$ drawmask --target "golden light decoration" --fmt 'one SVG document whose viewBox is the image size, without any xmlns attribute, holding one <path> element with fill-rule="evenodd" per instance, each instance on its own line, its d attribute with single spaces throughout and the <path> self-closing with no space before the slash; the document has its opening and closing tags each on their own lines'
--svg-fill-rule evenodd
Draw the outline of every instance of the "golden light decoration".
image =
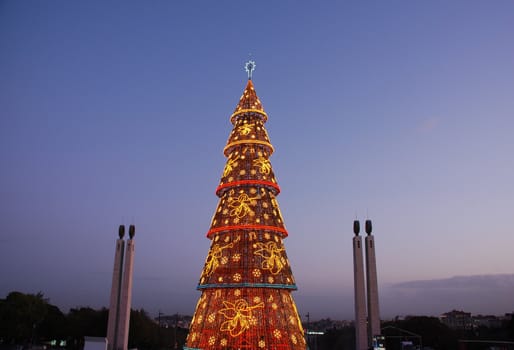
<svg viewBox="0 0 514 350">
<path fill-rule="evenodd" d="M 243 193 L 235 200 L 230 201 L 229 205 L 232 209 L 230 211 L 230 216 L 235 216 L 238 218 L 242 218 L 249 214 L 255 213 L 250 207 L 251 204 L 254 205 L 253 202 L 258 197 L 250 197 L 245 193 Z"/>
<path fill-rule="evenodd" d="M 209 336 L 209 340 L 208 342 L 210 346 L 211 344 L 211 346 L 215 344 L 216 338 L 215 336 L 211 336 L 210 338 Z"/>
<path fill-rule="evenodd" d="M 233 337 L 237 337 L 245 331 L 250 328 L 250 320 L 252 317 L 252 313 L 254 309 L 264 308 L 264 303 L 260 303 L 252 306 L 248 305 L 248 302 L 244 299 L 238 299 L 234 303 L 227 301 L 222 301 L 225 307 L 219 311 L 227 320 L 221 324 L 220 331 L 227 331 Z"/>
<path fill-rule="evenodd" d="M 282 218 L 282 214 L 279 207 L 278 202 L 277 202 L 275 197 L 273 196 L 271 200 L 271 204 L 273 205 L 274 210 L 276 210 L 278 212 L 279 218 Z M 271 193 L 270 195 L 272 195 Z"/>
<path fill-rule="evenodd" d="M 223 250 L 233 247 L 233 242 L 222 246 L 217 244 L 215 244 L 212 246 L 206 259 L 204 270 L 204 275 L 209 276 L 213 273 L 220 264 L 223 257 Z"/>
<path fill-rule="evenodd" d="M 297 323 L 298 327 L 302 334 L 303 333 L 304 333 L 303 327 L 298 312 L 296 305 L 293 300 L 292 297 L 293 296 L 290 296 L 291 304 L 295 312 L 297 319 Z"/>
<path fill-rule="evenodd" d="M 257 167 L 258 167 L 260 173 L 263 174 L 269 174 L 271 170 L 271 164 L 269 160 L 263 157 L 256 158 L 258 159 L 253 160 L 253 165 Z"/>
<path fill-rule="evenodd" d="M 279 248 L 275 242 L 270 241 L 265 243 L 256 243 L 256 247 L 258 248 L 254 253 L 255 255 L 260 256 L 265 260 L 262 263 L 262 268 L 269 271 L 275 275 L 279 273 L 283 268 L 284 266 L 281 259 L 282 258 L 281 253 L 285 248 Z"/>
<path fill-rule="evenodd" d="M 253 128 L 253 124 L 243 124 L 243 125 L 238 127 L 238 131 L 240 135 L 244 136 L 249 135 Z"/>
<path fill-rule="evenodd" d="M 257 317 L 253 316 L 251 316 L 249 320 L 249 324 L 252 326 L 256 326 L 258 325 L 258 321 Z"/>
<path fill-rule="evenodd" d="M 227 162 L 224 169 L 223 173 L 223 177 L 226 177 L 238 164 L 239 156 L 235 156 L 234 158 L 230 158 Z"/>
<path fill-rule="evenodd" d="M 290 315 L 292 316 L 289 316 L 289 321 L 291 325 L 295 325 L 296 324 L 296 320 L 294 316 Z"/>
<path fill-rule="evenodd" d="M 256 140 L 239 140 L 230 143 L 226 146 L 225 147 L 224 152 L 226 155 L 228 151 L 232 148 L 239 145 L 248 144 L 262 145 L 267 147 L 270 149 L 270 153 L 274 153 L 274 149 L 273 147 L 270 143 L 266 141 Z"/>
</svg>

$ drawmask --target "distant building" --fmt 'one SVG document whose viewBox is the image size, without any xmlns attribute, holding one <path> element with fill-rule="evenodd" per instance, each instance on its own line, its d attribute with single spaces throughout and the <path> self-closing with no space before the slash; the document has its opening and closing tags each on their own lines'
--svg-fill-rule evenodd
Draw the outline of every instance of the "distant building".
<svg viewBox="0 0 514 350">
<path fill-rule="evenodd" d="M 470 313 L 456 310 L 452 310 L 452 311 L 442 314 L 439 318 L 442 323 L 453 329 L 460 329 L 462 330 L 467 329 L 471 329 L 473 326 L 473 320 Z"/>
<path fill-rule="evenodd" d="M 505 314 L 502 318 L 503 320 L 508 321 L 514 320 L 514 312 L 510 313 L 505 313 Z"/>
<path fill-rule="evenodd" d="M 325 331 L 329 330 L 342 329 L 350 326 L 354 326 L 354 322 L 345 320 L 334 320 L 327 318 L 328 319 L 323 319 L 316 321 L 310 321 L 309 323 L 303 322 L 304 329 L 315 331 Z"/>
<path fill-rule="evenodd" d="M 176 326 L 180 328 L 183 328 L 188 329 L 190 326 L 191 321 L 193 316 L 174 314 L 176 315 L 162 315 L 159 317 L 155 318 L 155 320 L 159 325 L 160 327 L 165 328 L 171 328 Z"/>
<path fill-rule="evenodd" d="M 473 326 L 476 327 L 499 328 L 503 327 L 502 326 L 502 319 L 496 316 L 492 315 L 476 315 L 472 317 L 473 319 Z"/>
</svg>

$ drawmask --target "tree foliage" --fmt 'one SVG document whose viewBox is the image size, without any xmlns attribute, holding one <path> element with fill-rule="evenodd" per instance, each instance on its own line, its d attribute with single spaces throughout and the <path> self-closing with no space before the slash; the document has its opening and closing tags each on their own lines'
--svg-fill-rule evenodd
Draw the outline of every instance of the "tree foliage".
<svg viewBox="0 0 514 350">
<path fill-rule="evenodd" d="M 59 340 L 66 340 L 69 349 L 82 349 L 84 336 L 106 337 L 108 309 L 104 308 L 97 310 L 88 307 L 84 307 L 72 309 L 65 315 L 55 306 L 45 299 L 42 293 L 32 294 L 25 294 L 18 292 L 12 292 L 4 299 L 0 299 L 0 344 L 37 344 L 54 339 Z M 162 328 L 142 310 L 131 310 L 131 317 L 129 335 L 129 348 L 148 349 L 172 349 L 176 346 L 181 349 L 187 334 L 187 330 L 178 328 Z"/>
<path fill-rule="evenodd" d="M 50 339 L 67 340 L 69 350 L 77 350 L 82 348 L 84 336 L 106 337 L 108 309 L 104 308 L 97 310 L 87 307 L 75 308 L 64 314 L 44 297 L 43 293 L 29 294 L 10 292 L 5 299 L 0 299 L 0 344 L 36 344 Z M 401 329 L 421 336 L 423 345 L 436 349 L 458 349 L 458 339 L 489 339 L 514 341 L 514 319 L 505 321 L 503 327 L 499 328 L 478 327 L 468 331 L 458 331 L 450 329 L 434 317 L 419 316 L 382 323 L 383 335 L 394 335 L 390 329 Z M 131 310 L 131 317 L 129 335 L 129 348 L 137 348 L 141 350 L 160 349 L 181 349 L 185 342 L 188 329 L 174 328 L 161 328 L 144 310 Z M 355 347 L 355 331 L 353 327 L 345 327 L 341 329 L 329 328 L 332 323 L 330 319 L 320 321 L 317 329 L 326 331 L 324 335 L 312 336 L 308 339 L 311 349 L 322 350 L 350 349 Z M 386 339 L 387 350 L 401 349 L 400 343 L 401 339 L 395 336 Z"/>
<path fill-rule="evenodd" d="M 47 300 L 43 298 L 43 294 L 40 292 L 36 294 L 25 294 L 18 292 L 11 292 L 5 299 L 0 301 L 0 313 L 1 317 L 0 330 L 0 335 L 4 338 L 8 337 L 18 342 L 30 340 L 38 336 L 37 332 L 41 326 L 51 328 L 45 322 L 49 313 L 54 316 L 55 310 L 50 308 Z"/>
</svg>

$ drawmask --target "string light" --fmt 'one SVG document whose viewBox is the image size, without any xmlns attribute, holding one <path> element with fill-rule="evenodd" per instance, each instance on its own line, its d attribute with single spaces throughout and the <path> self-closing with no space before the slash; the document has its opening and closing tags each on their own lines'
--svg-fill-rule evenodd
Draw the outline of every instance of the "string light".
<svg viewBox="0 0 514 350">
<path fill-rule="evenodd" d="M 297 289 L 282 240 L 288 236 L 276 198 L 280 191 L 269 158 L 274 151 L 264 125 L 268 118 L 255 92 L 251 78 L 256 66 L 254 60 L 244 64 L 249 80 L 242 96 L 234 112 L 230 117 L 233 128 L 223 152 L 228 157 L 216 194 L 220 199 L 206 236 L 212 241 L 197 288 L 201 293 L 184 350 L 201 350 L 227 348 L 301 350 L 306 348 L 303 328 L 291 292 Z"/>
</svg>

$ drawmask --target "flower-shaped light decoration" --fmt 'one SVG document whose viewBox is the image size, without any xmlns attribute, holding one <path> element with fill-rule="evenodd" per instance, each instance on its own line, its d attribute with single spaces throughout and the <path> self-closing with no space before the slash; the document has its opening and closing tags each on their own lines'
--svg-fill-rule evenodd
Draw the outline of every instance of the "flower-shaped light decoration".
<svg viewBox="0 0 514 350">
<path fill-rule="evenodd" d="M 252 74 L 255 69 L 256 66 L 255 61 L 249 60 L 251 61 L 246 62 L 245 65 L 245 70 L 248 74 L 248 77 L 251 81 L 252 77 Z"/>
</svg>

